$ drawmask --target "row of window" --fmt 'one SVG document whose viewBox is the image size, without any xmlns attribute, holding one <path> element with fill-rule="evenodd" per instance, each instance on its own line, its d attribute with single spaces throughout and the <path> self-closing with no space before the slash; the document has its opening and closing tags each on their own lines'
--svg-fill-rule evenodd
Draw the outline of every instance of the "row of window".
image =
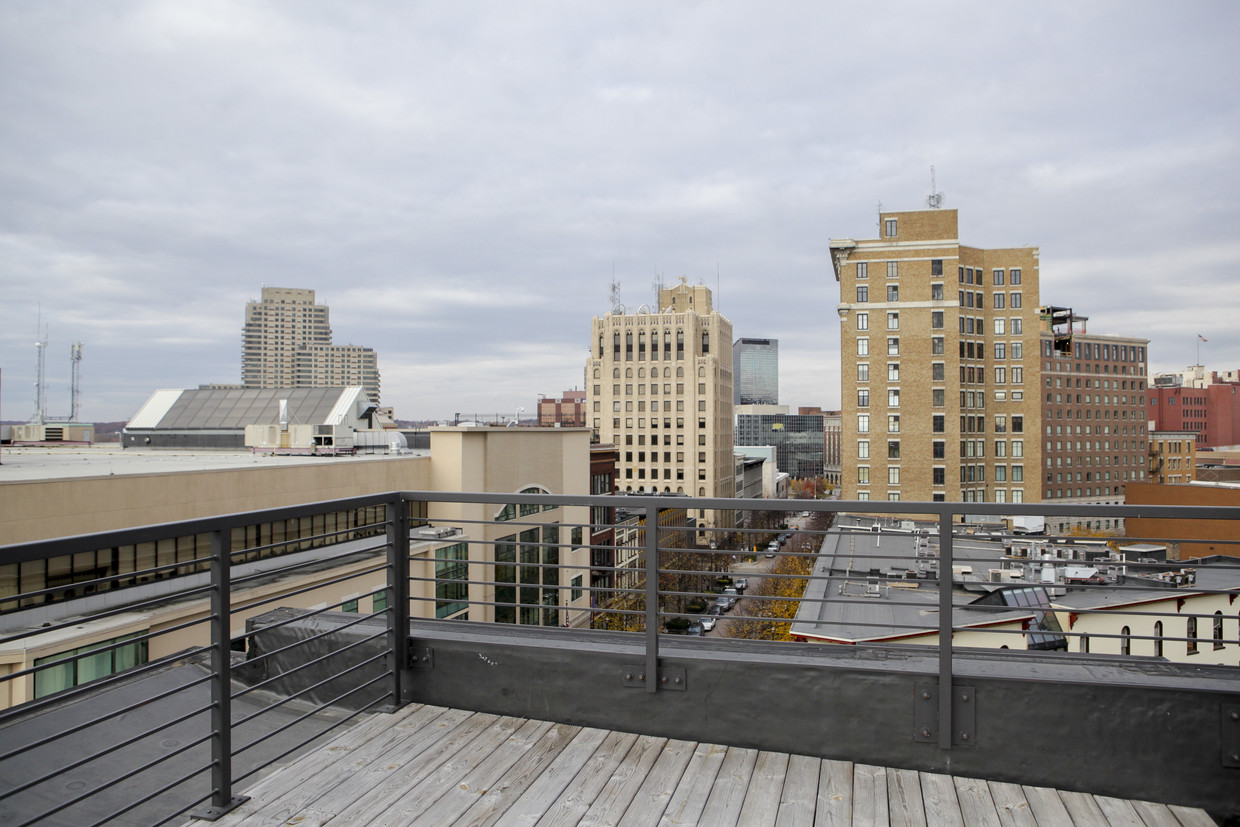
<svg viewBox="0 0 1240 827">
<path fill-rule="evenodd" d="M 1013 286 L 1022 285 L 1022 268 L 1011 268 L 1010 270 L 992 269 L 992 282 L 994 286 L 1005 286 L 1005 282 Z M 964 266 L 958 266 L 958 276 L 960 284 L 983 285 L 983 269 Z M 872 262 L 877 264 L 885 264 L 886 278 L 899 278 L 899 261 L 892 260 L 884 262 Z M 871 262 L 863 261 L 856 264 L 856 279 L 865 279 L 869 277 L 868 266 Z M 931 276 L 943 276 L 943 259 L 931 259 Z M 887 237 L 895 237 L 896 219 L 887 219 Z"/>
<path fill-rule="evenodd" d="M 660 361 L 660 332 L 654 329 L 650 334 L 650 346 L 648 352 L 646 331 L 639 331 L 636 340 L 636 361 L 647 361 L 647 352 L 651 361 Z M 623 336 L 623 361 L 634 362 L 634 334 L 629 330 Z M 662 347 L 663 361 L 673 361 L 673 340 L 671 331 L 663 331 Z M 685 337 L 682 329 L 675 332 L 675 361 L 683 361 L 685 353 Z M 613 332 L 612 359 L 620 362 L 622 341 L 620 331 Z M 702 331 L 700 335 L 700 351 L 698 355 L 710 355 L 710 335 L 708 331 Z M 599 334 L 597 358 L 602 359 L 604 355 L 604 334 Z"/>
<path fill-rule="evenodd" d="M 1197 654 L 1202 640 L 1198 635 L 1198 617 L 1186 617 L 1185 622 L 1185 638 L 1186 654 L 1190 655 Z M 1210 640 L 1214 650 L 1224 649 L 1226 644 L 1223 628 L 1224 617 L 1221 611 L 1216 611 L 1212 618 L 1212 632 Z M 1152 654 L 1156 657 L 1163 657 L 1165 644 L 1164 622 L 1160 620 L 1153 624 L 1152 642 L 1153 646 Z M 1124 625 L 1120 632 L 1120 652 L 1124 655 L 1133 655 L 1133 634 L 1130 626 Z M 1082 633 L 1078 641 L 1079 652 L 1086 653 L 1090 652 L 1090 636 Z"/>
</svg>

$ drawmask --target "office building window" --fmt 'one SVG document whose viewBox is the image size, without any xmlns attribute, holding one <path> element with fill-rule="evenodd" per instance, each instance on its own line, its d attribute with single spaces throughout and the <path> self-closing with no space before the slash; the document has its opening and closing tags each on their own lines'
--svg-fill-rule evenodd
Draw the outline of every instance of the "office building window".
<svg viewBox="0 0 1240 827">
<path fill-rule="evenodd" d="M 868 356 L 868 337 L 859 337 L 857 340 L 857 356 Z"/>
<path fill-rule="evenodd" d="M 888 337 L 887 342 L 887 354 L 892 356 L 899 355 L 899 337 Z"/>
<path fill-rule="evenodd" d="M 940 301 L 944 300 L 944 286 L 940 283 L 931 284 L 931 299 L 934 301 Z"/>
<path fill-rule="evenodd" d="M 1001 342 L 996 342 L 994 346 L 994 358 L 998 360 L 1006 359 L 1006 344 Z"/>
<path fill-rule="evenodd" d="M 870 477 L 869 474 L 870 470 L 868 466 L 858 466 L 857 473 L 858 473 L 857 480 L 859 485 L 868 485 L 870 481 Z"/>
<path fill-rule="evenodd" d="M 887 285 L 887 302 L 899 302 L 899 289 L 898 285 Z"/>
<path fill-rule="evenodd" d="M 994 331 L 995 335 L 1005 335 L 1005 319 L 1001 318 L 996 318 L 994 321 Z"/>
<path fill-rule="evenodd" d="M 1023 343 L 1019 342 L 1011 342 L 1011 358 L 1015 360 L 1019 360 L 1023 358 Z"/>
<path fill-rule="evenodd" d="M 932 311 L 931 316 L 931 329 L 944 329 L 944 315 L 943 311 Z"/>
<path fill-rule="evenodd" d="M 868 330 L 868 312 L 861 312 L 856 314 L 857 330 Z"/>
<path fill-rule="evenodd" d="M 899 330 L 899 312 L 887 312 L 887 330 Z"/>
<path fill-rule="evenodd" d="M 858 382 L 869 382 L 869 363 L 857 363 L 857 376 Z"/>
<path fill-rule="evenodd" d="M 899 363 L 888 363 L 888 382 L 899 382 L 900 376 L 900 368 Z"/>
<path fill-rule="evenodd" d="M 941 336 L 932 337 L 931 344 L 932 342 L 932 347 L 931 351 L 932 355 L 944 355 L 945 351 L 945 338 Z"/>
<path fill-rule="evenodd" d="M 857 440 L 857 455 L 858 459 L 868 459 L 870 455 L 870 445 L 869 440 Z"/>
<path fill-rule="evenodd" d="M 932 363 L 932 381 L 944 381 L 945 373 L 945 365 L 941 362 Z"/>
<path fill-rule="evenodd" d="M 993 308 L 997 310 L 1005 309 L 1005 296 L 1001 293 L 995 293 L 993 299 Z"/>
<path fill-rule="evenodd" d="M 857 401 L 858 407 L 869 407 L 869 389 L 858 389 L 857 394 Z"/>
<path fill-rule="evenodd" d="M 900 459 L 900 442 L 897 440 L 888 441 L 888 459 Z"/>
<path fill-rule="evenodd" d="M 868 302 L 868 285 L 858 285 L 856 289 L 857 301 L 859 303 L 863 303 Z"/>
<path fill-rule="evenodd" d="M 869 433 L 869 414 L 859 414 L 857 418 L 858 425 L 857 428 L 858 433 Z"/>
<path fill-rule="evenodd" d="M 887 261 L 887 278 L 898 278 L 898 261 Z"/>
<path fill-rule="evenodd" d="M 945 404 L 945 390 L 941 388 L 932 389 L 932 403 L 934 407 L 943 407 Z"/>
<path fill-rule="evenodd" d="M 1023 331 L 1023 320 L 1018 317 L 1010 318 L 1010 329 L 1011 335 L 1017 336 L 1018 335 L 1022 335 Z"/>
<path fill-rule="evenodd" d="M 1020 309 L 1022 306 L 1022 294 L 1019 292 L 1012 292 L 1010 295 L 1010 305 L 1011 309 Z"/>
<path fill-rule="evenodd" d="M 936 459 L 941 459 L 945 458 L 945 442 L 941 440 L 935 440 L 932 444 L 932 456 Z"/>
<path fill-rule="evenodd" d="M 900 416 L 897 414 L 888 416 L 888 433 L 896 433 L 900 432 Z"/>
<path fill-rule="evenodd" d="M 1010 284 L 1014 286 L 1021 284 L 1021 269 L 1017 268 L 1010 269 Z"/>
<path fill-rule="evenodd" d="M 888 394 L 888 407 L 891 408 L 899 407 L 900 403 L 900 393 L 899 389 L 889 389 Z"/>
<path fill-rule="evenodd" d="M 891 218 L 885 219 L 885 233 L 886 237 L 891 238 L 897 236 L 897 219 Z"/>
<path fill-rule="evenodd" d="M 945 467 L 934 467 L 933 470 L 932 484 L 938 486 L 945 485 Z"/>
<path fill-rule="evenodd" d="M 1004 277 L 1005 273 L 1003 269 L 995 269 L 993 272 L 993 286 L 1003 286 L 1005 279 Z"/>
<path fill-rule="evenodd" d="M 868 278 L 868 262 L 859 262 L 856 266 L 856 279 L 864 279 Z"/>
<path fill-rule="evenodd" d="M 943 261 L 940 259 L 931 259 L 931 276 L 939 276 L 943 275 Z"/>
<path fill-rule="evenodd" d="M 888 483 L 891 485 L 900 485 L 900 466 L 892 466 L 888 468 Z"/>
<path fill-rule="evenodd" d="M 935 433 L 945 433 L 945 415 L 941 414 L 934 414 L 932 418 L 932 431 Z"/>
</svg>

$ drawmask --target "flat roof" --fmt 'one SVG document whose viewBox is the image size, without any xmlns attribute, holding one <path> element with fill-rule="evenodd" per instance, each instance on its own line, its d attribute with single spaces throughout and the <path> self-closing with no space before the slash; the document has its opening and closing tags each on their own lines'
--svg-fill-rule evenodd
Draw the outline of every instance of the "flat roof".
<svg viewBox="0 0 1240 827">
<path fill-rule="evenodd" d="M 152 474 L 281 466 L 295 466 L 355 462 L 368 462 L 431 456 L 428 449 L 416 449 L 404 454 L 310 455 L 274 455 L 252 452 L 248 449 L 230 450 L 150 449 L 122 449 L 119 443 L 104 443 L 87 446 L 31 447 L 5 446 L 0 450 L 0 483 L 43 481 L 73 478 L 102 477 L 125 474 Z"/>
</svg>

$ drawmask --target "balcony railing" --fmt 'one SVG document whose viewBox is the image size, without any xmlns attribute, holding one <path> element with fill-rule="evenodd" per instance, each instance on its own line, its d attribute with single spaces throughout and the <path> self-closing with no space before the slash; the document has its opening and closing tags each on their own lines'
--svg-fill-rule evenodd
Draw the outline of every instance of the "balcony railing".
<svg viewBox="0 0 1240 827">
<path fill-rule="evenodd" d="M 363 715 L 415 701 L 626 730 L 1198 806 L 1220 814 L 1240 812 L 1240 567 L 1228 558 L 1177 560 L 1178 538 L 1132 535 L 1133 518 L 1237 521 L 1240 509 L 803 501 L 396 492 L 373 496 L 0 547 L 0 816 L 7 823 L 166 823 L 189 813 L 212 819 L 238 803 L 238 792 L 273 765 Z M 1008 529 L 1003 515 L 1127 521 L 1129 535 L 1025 536 Z"/>
</svg>

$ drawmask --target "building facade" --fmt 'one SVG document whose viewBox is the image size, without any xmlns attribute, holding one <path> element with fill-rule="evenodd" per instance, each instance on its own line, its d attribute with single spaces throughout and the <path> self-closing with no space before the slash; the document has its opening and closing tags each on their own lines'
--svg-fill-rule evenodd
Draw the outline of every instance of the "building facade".
<svg viewBox="0 0 1240 827">
<path fill-rule="evenodd" d="M 1147 479 L 1149 447 L 1146 416 L 1147 339 L 1088 333 L 1086 326 L 1088 318 L 1061 307 L 1043 307 L 1040 316 L 1040 368 L 1043 440 L 1042 501 L 1081 504 L 1123 504 L 1126 484 Z M 1106 530 L 1120 528 L 1119 520 L 1048 519 L 1047 531 L 1057 532 L 1082 523 L 1086 528 Z"/>
<path fill-rule="evenodd" d="M 736 446 L 769 445 L 775 447 L 777 468 L 799 479 L 823 478 L 825 471 L 825 427 L 824 416 L 819 414 L 759 413 L 740 412 L 736 416 Z"/>
<path fill-rule="evenodd" d="M 1240 382 L 1235 371 L 1220 373 L 1214 370 L 1207 374 L 1203 366 L 1191 366 L 1186 371 L 1156 375 L 1148 394 L 1148 417 L 1156 430 L 1177 431 L 1187 430 L 1196 433 L 1196 446 L 1198 450 L 1208 450 L 1240 444 Z"/>
<path fill-rule="evenodd" d="M 1154 431 L 1149 434 L 1149 462 L 1148 481 L 1157 484 L 1173 484 L 1188 483 L 1196 479 L 1195 468 L 1195 433 L 1190 431 Z"/>
<path fill-rule="evenodd" d="M 242 348 L 242 385 L 247 388 L 292 388 L 338 386 L 362 386 L 375 404 L 380 400 L 380 379 L 376 355 L 373 349 L 355 345 L 333 345 L 328 306 L 316 303 L 314 290 L 297 288 L 263 287 L 260 301 L 250 301 L 246 306 Z"/>
<path fill-rule="evenodd" d="M 700 285 L 682 284 L 659 291 L 658 312 L 629 313 L 621 309 L 593 319 L 590 344 L 591 356 L 587 363 L 587 418 L 598 442 L 615 444 L 619 455 L 616 485 L 617 491 L 676 493 L 713 497 L 734 496 L 732 328 L 730 321 L 713 309 L 710 289 Z M 696 516 L 701 526 L 714 524 L 715 514 L 704 511 Z"/>
<path fill-rule="evenodd" d="M 734 400 L 735 405 L 763 404 L 778 405 L 778 339 L 740 338 L 733 345 L 733 365 L 735 381 Z"/>
<path fill-rule="evenodd" d="M 537 424 L 541 427 L 582 427 L 586 426 L 585 405 L 585 391 L 573 390 L 563 392 L 562 398 L 539 397 L 537 405 Z"/>
<path fill-rule="evenodd" d="M 1041 466 L 1040 397 L 1038 390 L 1039 252 L 1036 247 L 981 249 L 960 244 L 955 209 L 880 213 L 880 238 L 867 240 L 835 239 L 830 242 L 834 272 L 840 287 L 839 312 L 843 360 L 842 389 L 841 483 L 844 499 L 991 502 L 1036 502 L 1042 492 L 1035 475 Z"/>
</svg>

